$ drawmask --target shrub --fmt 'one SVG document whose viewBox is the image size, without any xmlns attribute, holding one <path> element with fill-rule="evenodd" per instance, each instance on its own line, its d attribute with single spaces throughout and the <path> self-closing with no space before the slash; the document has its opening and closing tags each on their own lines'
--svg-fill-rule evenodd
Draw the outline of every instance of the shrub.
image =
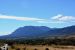
<svg viewBox="0 0 75 50">
<path fill-rule="evenodd" d="M 49 50 L 47 47 L 45 50 Z"/>
<path fill-rule="evenodd" d="M 15 46 L 12 45 L 11 48 L 14 49 L 15 49 Z"/>
<path fill-rule="evenodd" d="M 18 50 L 20 50 L 20 48 L 15 49 Z"/>
<path fill-rule="evenodd" d="M 39 50 L 35 48 L 34 50 Z"/>
<path fill-rule="evenodd" d="M 26 50 L 26 48 L 23 48 L 23 50 Z"/>
</svg>

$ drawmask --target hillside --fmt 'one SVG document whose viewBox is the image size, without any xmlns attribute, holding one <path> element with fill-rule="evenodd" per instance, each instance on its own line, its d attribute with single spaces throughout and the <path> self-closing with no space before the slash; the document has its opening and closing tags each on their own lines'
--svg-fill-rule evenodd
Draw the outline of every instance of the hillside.
<svg viewBox="0 0 75 50">
<path fill-rule="evenodd" d="M 13 38 L 17 39 L 21 38 L 28 39 L 41 38 L 49 38 L 55 36 L 62 37 L 63 36 L 67 36 L 72 37 L 72 34 L 74 37 L 75 33 L 75 26 L 70 26 L 62 28 L 51 28 L 44 26 L 23 26 L 25 27 L 21 27 L 16 30 L 9 35 L 3 36 L 0 37 L 1 38 L 5 38 L 3 39 L 8 38 L 10 39 L 11 38 L 15 39 Z"/>
</svg>

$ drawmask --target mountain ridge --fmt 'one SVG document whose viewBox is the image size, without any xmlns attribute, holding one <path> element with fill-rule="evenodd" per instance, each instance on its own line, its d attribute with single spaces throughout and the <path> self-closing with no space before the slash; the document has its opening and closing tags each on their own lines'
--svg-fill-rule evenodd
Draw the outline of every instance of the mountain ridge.
<svg viewBox="0 0 75 50">
<path fill-rule="evenodd" d="M 70 26 L 62 28 L 51 28 L 44 26 L 27 26 L 21 27 L 15 30 L 15 31 L 8 35 L 4 36 L 0 36 L 0 38 L 8 38 L 6 39 L 10 38 L 14 39 L 15 38 L 22 38 L 29 39 L 33 38 L 31 39 L 36 38 L 43 38 L 44 37 L 45 38 L 53 36 L 64 36 L 68 35 L 66 36 L 75 35 L 75 26 L 73 25 L 74 26 Z"/>
</svg>

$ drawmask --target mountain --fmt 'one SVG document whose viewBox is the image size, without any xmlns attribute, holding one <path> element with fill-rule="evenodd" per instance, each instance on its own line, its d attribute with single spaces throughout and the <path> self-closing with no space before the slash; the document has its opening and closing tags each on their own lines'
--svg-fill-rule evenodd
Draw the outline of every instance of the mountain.
<svg viewBox="0 0 75 50">
<path fill-rule="evenodd" d="M 11 37 L 15 37 L 13 36 L 18 37 L 35 37 L 41 35 L 45 35 L 43 34 L 47 32 L 51 29 L 50 28 L 43 26 L 24 26 L 26 27 L 22 27 L 18 29 L 11 34 L 10 35 Z"/>
<path fill-rule="evenodd" d="M 67 26 L 69 27 L 59 28 L 58 28 L 54 30 L 47 32 L 48 33 L 51 35 L 59 35 L 57 36 L 62 35 L 75 35 L 75 26 Z"/>
<path fill-rule="evenodd" d="M 62 28 L 51 28 L 44 26 L 23 26 L 25 27 L 21 27 L 16 30 L 9 35 L 3 36 L 0 37 L 1 38 L 11 38 L 15 39 L 13 38 L 17 39 L 21 38 L 28 39 L 41 38 L 48 38 L 52 36 L 72 36 L 73 35 L 74 37 L 75 33 L 75 26 L 70 26 Z"/>
</svg>

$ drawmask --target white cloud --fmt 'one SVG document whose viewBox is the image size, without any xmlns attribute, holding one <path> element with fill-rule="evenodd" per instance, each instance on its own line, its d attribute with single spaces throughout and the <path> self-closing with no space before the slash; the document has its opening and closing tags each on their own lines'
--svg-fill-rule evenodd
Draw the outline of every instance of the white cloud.
<svg viewBox="0 0 75 50">
<path fill-rule="evenodd" d="M 58 15 L 51 18 L 52 19 L 57 19 L 62 17 L 61 13 L 60 15 L 59 13 Z"/>
<path fill-rule="evenodd" d="M 59 14 L 55 16 L 54 16 L 49 19 L 43 19 L 37 18 L 25 17 L 12 16 L 2 15 L 0 15 L 0 19 L 11 19 L 15 20 L 28 21 L 34 21 L 40 23 L 64 23 L 73 22 L 74 24 L 75 20 L 75 17 L 73 16 L 64 16 L 60 14 Z"/>
<path fill-rule="evenodd" d="M 64 21 L 75 21 L 75 17 L 73 16 L 68 16 L 58 15 L 51 18 L 53 20 Z"/>
<path fill-rule="evenodd" d="M 38 21 L 36 22 L 43 23 L 72 23 L 70 22 L 74 23 L 75 21 L 75 17 L 73 16 L 64 16 L 60 14 L 57 14 L 59 15 L 54 16 L 47 20 L 43 21 Z"/>
<path fill-rule="evenodd" d="M 60 18 L 59 19 L 59 20 L 66 21 L 70 21 L 75 20 L 75 17 L 71 16 L 64 16 Z"/>
<path fill-rule="evenodd" d="M 64 23 L 66 22 L 60 21 L 36 21 L 39 23 Z"/>
<path fill-rule="evenodd" d="M 0 19 L 12 19 L 17 20 L 28 21 L 38 21 L 43 20 L 45 19 L 35 18 L 25 17 L 21 17 L 13 16 L 1 15 L 0 14 Z"/>
</svg>

